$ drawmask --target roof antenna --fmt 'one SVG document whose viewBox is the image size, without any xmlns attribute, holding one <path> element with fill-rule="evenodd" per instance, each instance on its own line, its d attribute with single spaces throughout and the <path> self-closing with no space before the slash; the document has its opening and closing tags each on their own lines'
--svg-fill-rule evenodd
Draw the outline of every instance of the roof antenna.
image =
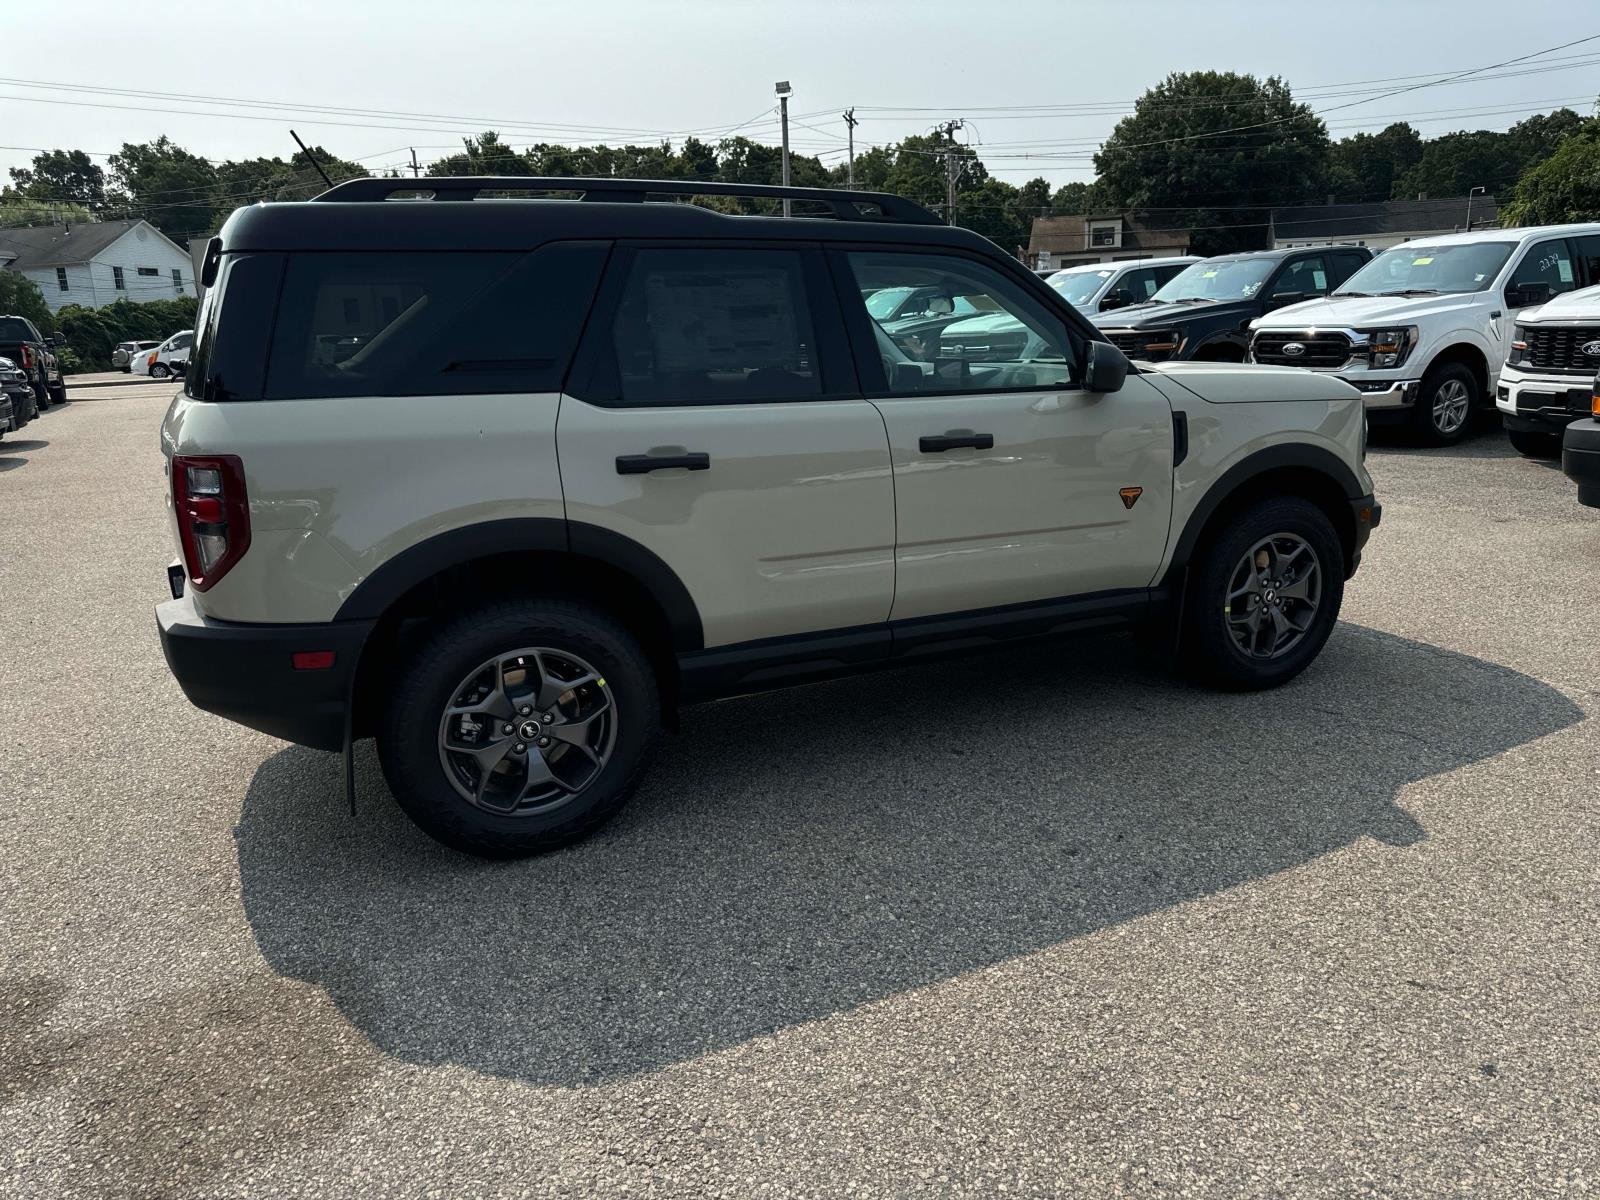
<svg viewBox="0 0 1600 1200">
<path fill-rule="evenodd" d="M 309 161 L 330 189 L 334 188 L 334 183 L 294 130 L 290 129 L 289 132 Z"/>
</svg>

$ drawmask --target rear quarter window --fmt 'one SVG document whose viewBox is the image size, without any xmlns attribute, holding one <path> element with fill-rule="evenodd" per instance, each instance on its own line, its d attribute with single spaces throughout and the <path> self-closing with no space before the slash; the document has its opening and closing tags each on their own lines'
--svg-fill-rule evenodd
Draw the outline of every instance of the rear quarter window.
<svg viewBox="0 0 1600 1200">
<path fill-rule="evenodd" d="M 285 263 L 262 395 L 271 400 L 356 395 L 457 394 L 559 390 L 609 250 L 606 243 L 569 242 L 551 244 L 532 252 L 384 252 L 291 254 Z M 224 335 L 232 322 L 231 294 L 218 317 Z"/>
</svg>

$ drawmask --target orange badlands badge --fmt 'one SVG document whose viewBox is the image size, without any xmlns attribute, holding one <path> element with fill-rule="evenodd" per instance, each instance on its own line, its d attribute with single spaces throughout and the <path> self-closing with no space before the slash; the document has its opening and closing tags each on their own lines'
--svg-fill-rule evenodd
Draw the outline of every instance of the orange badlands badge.
<svg viewBox="0 0 1600 1200">
<path fill-rule="evenodd" d="M 1142 494 L 1142 487 L 1125 487 L 1118 490 L 1125 509 L 1131 509 L 1135 504 Z"/>
</svg>

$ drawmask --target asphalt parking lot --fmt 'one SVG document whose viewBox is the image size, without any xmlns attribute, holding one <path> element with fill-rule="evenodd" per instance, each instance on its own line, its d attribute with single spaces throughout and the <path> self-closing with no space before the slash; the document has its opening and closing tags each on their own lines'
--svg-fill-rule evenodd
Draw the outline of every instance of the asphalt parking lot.
<svg viewBox="0 0 1600 1200">
<path fill-rule="evenodd" d="M 364 747 L 356 817 L 344 811 L 337 758 L 288 746 L 191 709 L 164 668 L 152 618 L 170 558 L 156 430 L 170 386 L 139 381 L 96 391 L 0 443 L 0 859 L 0 1194 L 18 1197 L 1004 1195 L 1376 1196 L 1581 1194 L 1600 1187 L 1600 522 L 1555 468 L 1517 458 L 1496 431 L 1448 452 L 1377 447 L 1369 462 L 1386 512 L 1324 657 L 1298 682 L 1269 695 L 1219 696 L 1190 688 L 1123 640 L 962 661 L 693 709 L 629 811 L 591 843 L 538 861 L 489 865 L 445 852 L 403 820 Z"/>
</svg>

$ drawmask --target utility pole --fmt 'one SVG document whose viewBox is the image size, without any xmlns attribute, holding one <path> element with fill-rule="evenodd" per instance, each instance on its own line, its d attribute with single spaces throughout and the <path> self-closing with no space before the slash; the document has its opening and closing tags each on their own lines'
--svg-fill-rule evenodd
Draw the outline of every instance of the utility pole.
<svg viewBox="0 0 1600 1200">
<path fill-rule="evenodd" d="M 848 143 L 847 160 L 847 184 L 849 188 L 853 189 L 855 185 L 853 159 L 853 131 L 858 122 L 854 115 L 853 107 L 843 114 L 843 118 L 847 126 Z"/>
<path fill-rule="evenodd" d="M 417 159 L 415 148 L 410 148 L 411 158 L 411 165 L 414 177 L 415 178 L 420 176 L 420 170 Z"/>
<path fill-rule="evenodd" d="M 945 156 L 947 183 L 946 216 L 948 224 L 954 225 L 956 221 L 956 186 L 958 171 L 954 134 L 956 130 L 963 128 L 964 122 L 960 120 L 950 120 L 940 127 L 948 140 Z"/>
<path fill-rule="evenodd" d="M 1479 194 L 1484 194 L 1486 189 L 1483 185 L 1470 188 L 1468 196 L 1467 203 L 1465 232 L 1472 232 L 1472 206 L 1473 196 Z"/>
<path fill-rule="evenodd" d="M 788 103 L 792 90 L 788 81 L 780 81 L 775 84 L 775 91 L 779 99 L 782 136 L 781 165 L 781 182 L 786 189 L 791 183 L 788 117 Z M 792 216 L 792 201 L 786 196 L 782 202 L 782 212 L 785 217 Z"/>
</svg>

